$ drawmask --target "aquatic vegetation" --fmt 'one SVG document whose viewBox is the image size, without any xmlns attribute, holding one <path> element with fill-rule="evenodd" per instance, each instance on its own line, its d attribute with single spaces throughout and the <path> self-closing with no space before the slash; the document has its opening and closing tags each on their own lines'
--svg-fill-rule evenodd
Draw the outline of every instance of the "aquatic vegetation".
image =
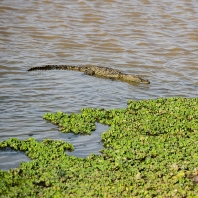
<svg viewBox="0 0 198 198">
<path fill-rule="evenodd" d="M 0 142 L 0 148 L 8 147 L 25 152 L 32 161 L 23 163 L 17 168 L 6 171 L 0 170 L 0 193 L 1 197 L 108 197 L 195 197 L 198 193 L 198 98 L 193 98 L 189 99 L 183 98 L 160 98 L 162 99 L 138 101 L 129 101 L 127 108 L 107 110 L 103 109 L 85 108 L 78 114 L 74 113 L 70 115 L 62 112 L 52 113 L 46 113 L 43 118 L 57 125 L 62 132 L 69 132 L 89 134 L 95 129 L 95 122 L 99 122 L 110 126 L 109 130 L 104 132 L 101 137 L 104 147 L 100 155 L 96 155 L 92 154 L 84 159 L 66 155 L 65 150 L 74 150 L 73 146 L 63 141 L 58 141 L 46 140 L 39 142 L 32 138 L 25 140 L 20 140 L 13 138 Z"/>
</svg>

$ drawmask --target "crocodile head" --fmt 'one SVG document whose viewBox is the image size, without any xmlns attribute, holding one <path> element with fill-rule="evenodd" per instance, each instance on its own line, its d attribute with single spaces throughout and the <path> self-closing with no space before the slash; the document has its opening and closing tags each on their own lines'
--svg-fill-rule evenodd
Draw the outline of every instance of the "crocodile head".
<svg viewBox="0 0 198 198">
<path fill-rule="evenodd" d="M 140 83 L 146 84 L 150 84 L 150 81 L 149 80 L 140 78 Z"/>
<path fill-rule="evenodd" d="M 136 75 L 124 74 L 121 75 L 122 80 L 129 82 L 136 82 L 146 84 L 150 84 L 150 81 L 148 80 L 143 79 L 140 77 Z"/>
</svg>

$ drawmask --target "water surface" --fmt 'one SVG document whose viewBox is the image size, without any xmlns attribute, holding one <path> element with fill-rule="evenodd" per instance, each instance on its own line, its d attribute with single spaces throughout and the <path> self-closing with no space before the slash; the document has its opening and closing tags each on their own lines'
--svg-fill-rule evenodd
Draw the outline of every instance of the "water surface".
<svg viewBox="0 0 198 198">
<path fill-rule="evenodd" d="M 5 140 L 11 137 L 22 139 L 33 137 L 40 141 L 46 138 L 70 140 L 63 137 L 56 127 L 41 119 L 45 112 L 55 112 L 59 110 L 69 113 L 74 112 L 79 112 L 82 107 L 100 107 L 108 109 L 126 107 L 127 100 L 131 99 L 135 100 L 174 96 L 193 97 L 198 97 L 198 68 L 197 64 L 198 50 L 198 5 L 196 0 L 182 0 L 178 1 L 164 0 L 131 0 L 127 1 L 115 0 L 98 0 L 94 1 L 84 0 L 56 0 L 29 1 L 21 0 L 16 1 L 6 0 L 1 0 L 0 7 L 0 115 L 0 141 Z M 138 75 L 151 81 L 151 85 L 129 84 L 113 80 L 95 78 L 77 72 L 67 71 L 50 71 L 26 72 L 31 66 L 41 66 L 46 64 L 92 65 L 110 67 L 129 73 Z M 76 146 L 75 156 L 87 156 L 93 151 L 97 153 L 101 148 L 99 136 L 90 139 L 84 136 L 81 143 Z M 6 155 L 13 166 L 21 157 L 19 156 L 10 161 L 9 154 L 5 152 L 0 159 L 0 168 L 8 163 L 5 159 Z M 85 148 L 78 146 L 86 141 L 91 143 Z M 73 138 L 73 142 L 79 141 L 79 137 Z M 104 129 L 100 126 L 98 130 L 102 132 Z"/>
</svg>

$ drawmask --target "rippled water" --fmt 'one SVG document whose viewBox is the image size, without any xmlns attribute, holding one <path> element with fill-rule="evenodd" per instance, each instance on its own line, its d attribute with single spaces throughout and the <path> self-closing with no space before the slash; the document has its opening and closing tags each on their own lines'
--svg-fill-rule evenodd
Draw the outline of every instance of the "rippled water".
<svg viewBox="0 0 198 198">
<path fill-rule="evenodd" d="M 182 0 L 178 1 L 164 0 L 130 0 L 126 1 L 116 0 L 98 0 L 94 1 L 84 0 L 55 0 L 28 1 L 22 0 L 15 1 L 7 0 L 1 0 L 0 5 L 0 113 L 0 141 L 12 137 L 16 137 L 20 139 L 25 139 L 32 136 L 38 140 L 46 138 L 70 140 L 57 131 L 57 127 L 45 122 L 42 118 L 43 113 L 50 111 L 54 112 L 60 110 L 67 113 L 78 112 L 83 107 L 102 107 L 107 109 L 125 107 L 127 100 L 131 99 L 135 100 L 175 96 L 198 97 L 198 4 L 196 0 Z M 31 66 L 41 66 L 46 64 L 95 65 L 116 68 L 128 73 L 136 74 L 151 81 L 151 85 L 131 85 L 122 82 L 96 78 L 70 71 L 50 71 L 26 72 Z M 81 138 L 72 136 L 71 141 L 77 141 L 75 155 L 84 156 L 101 148 L 99 136 L 91 138 L 85 135 Z M 9 164 L 16 166 L 18 159 L 26 159 L 16 153 L 16 158 L 10 161 L 11 151 L 2 151 L 0 157 L 0 169 Z M 101 132 L 107 129 L 98 126 Z M 85 148 L 79 146 L 86 144 Z"/>
</svg>

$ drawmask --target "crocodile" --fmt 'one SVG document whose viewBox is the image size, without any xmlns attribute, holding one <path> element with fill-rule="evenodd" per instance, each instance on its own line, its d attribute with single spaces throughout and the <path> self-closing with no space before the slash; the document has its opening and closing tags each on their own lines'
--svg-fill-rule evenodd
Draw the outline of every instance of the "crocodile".
<svg viewBox="0 0 198 198">
<path fill-rule="evenodd" d="M 33 67 L 27 70 L 29 71 L 44 70 L 72 70 L 77 71 L 84 72 L 84 74 L 88 75 L 102 78 L 106 78 L 114 80 L 119 80 L 121 81 L 130 83 L 131 82 L 135 82 L 139 83 L 150 84 L 150 81 L 148 80 L 143 79 L 137 75 L 127 74 L 124 73 L 119 70 L 107 67 L 95 66 L 79 66 L 61 65 L 44 65 L 46 66 L 34 67 Z"/>
</svg>

